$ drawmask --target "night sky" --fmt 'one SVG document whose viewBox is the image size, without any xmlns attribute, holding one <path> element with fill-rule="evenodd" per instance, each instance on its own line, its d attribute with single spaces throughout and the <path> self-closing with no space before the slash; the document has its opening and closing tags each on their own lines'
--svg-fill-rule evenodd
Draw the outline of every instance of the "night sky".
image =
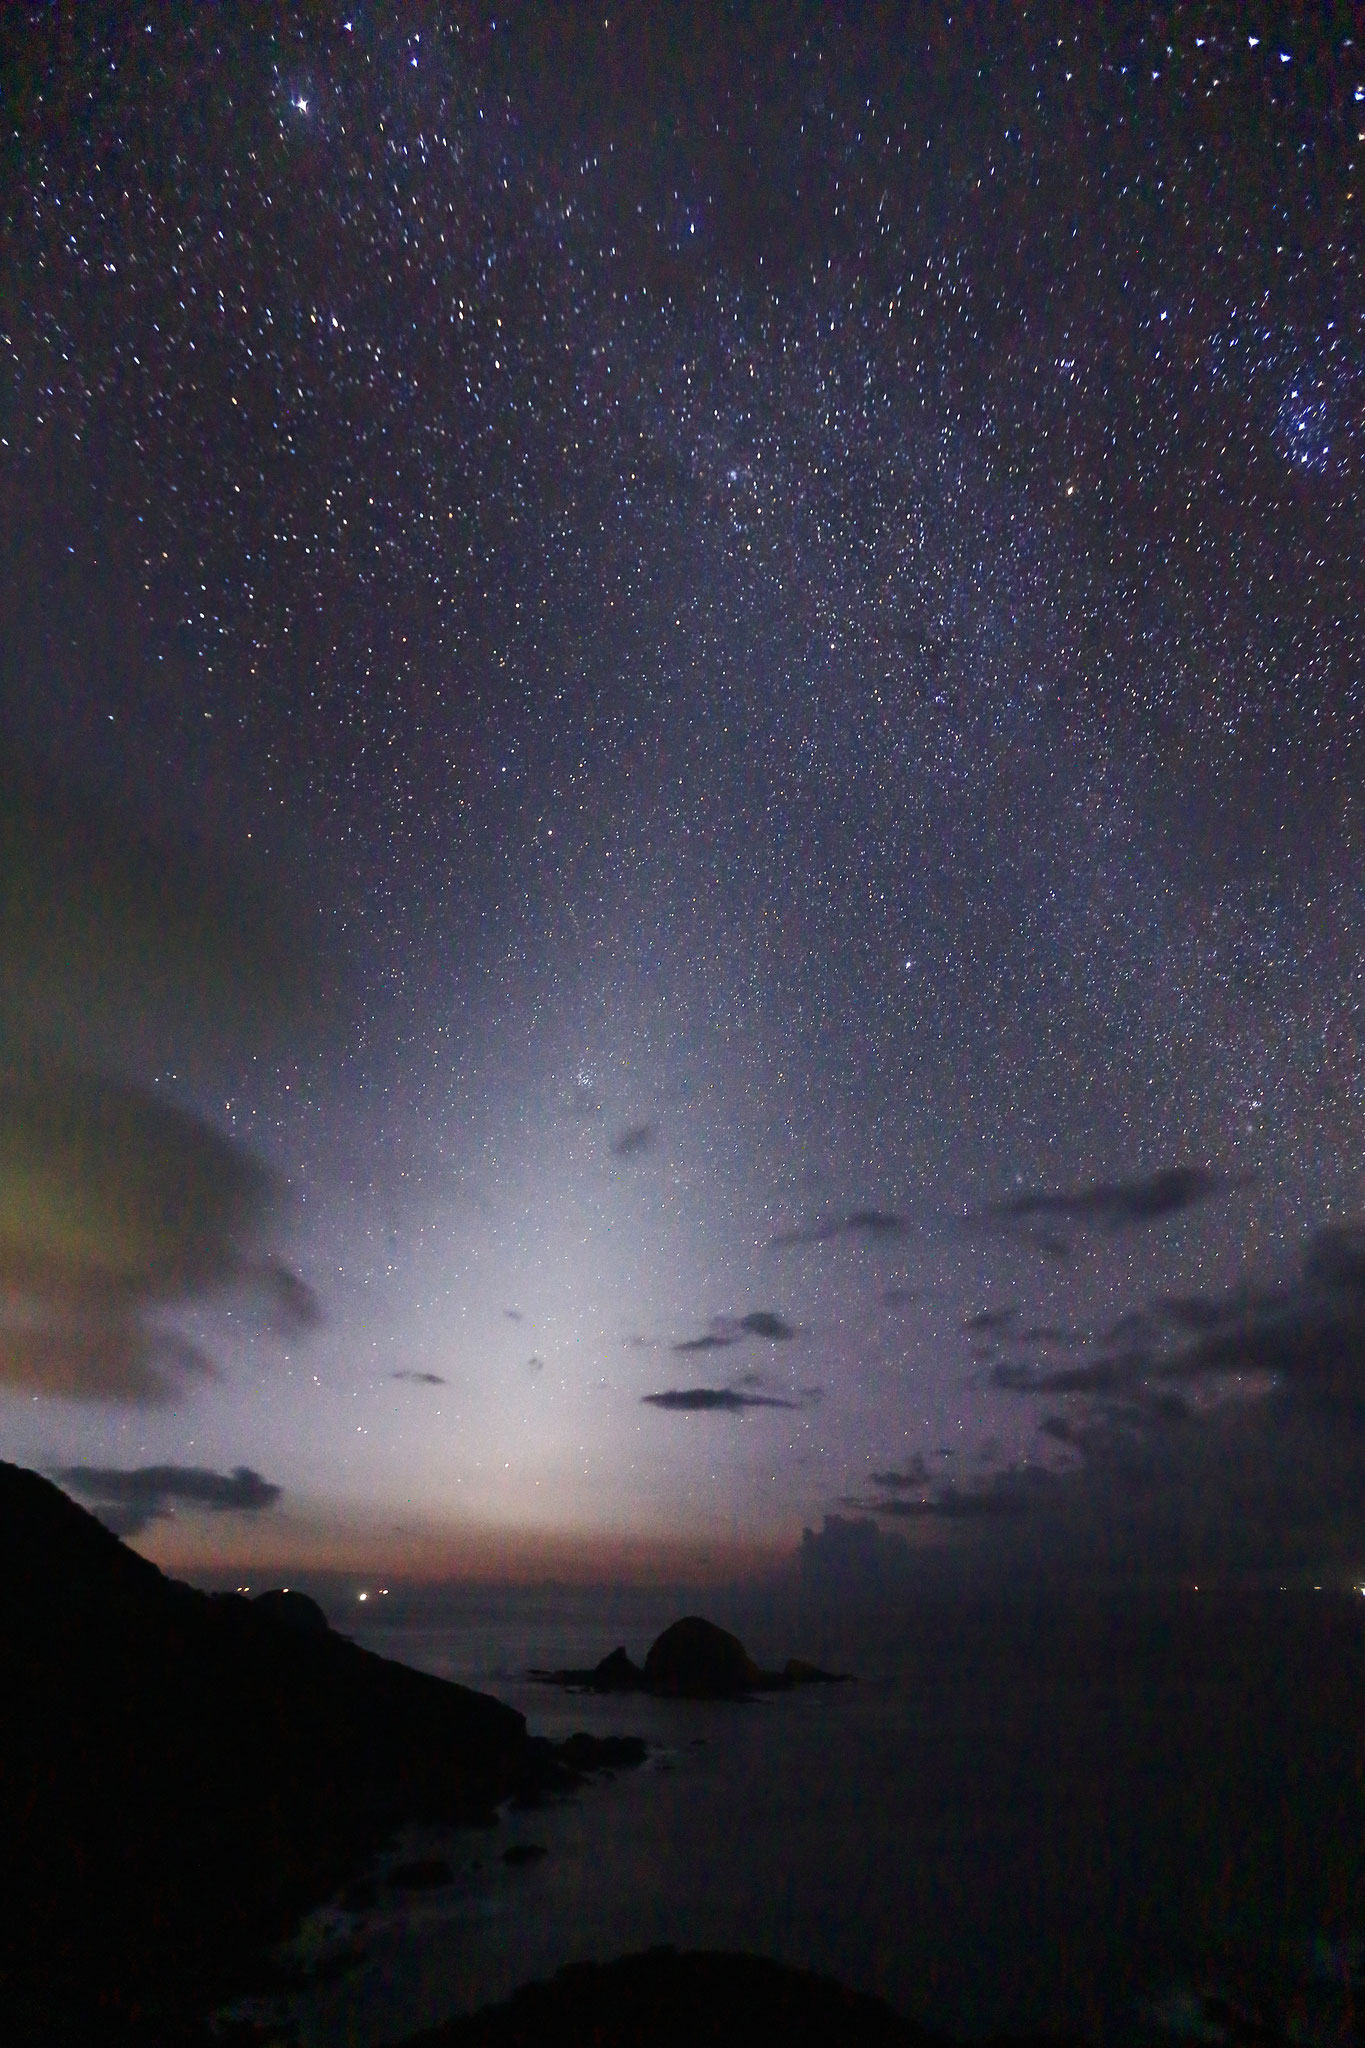
<svg viewBox="0 0 1365 2048">
<path fill-rule="evenodd" d="M 932 1557 L 1101 1571 L 1365 1574 L 1365 520 L 1365 31 L 1354 8 L 383 8 L 7 9 L 0 244 L 0 735 L 5 867 L 0 1162 L 0 1417 L 5 1455 L 56 1474 L 159 1556 L 196 1563 L 293 1555 L 435 1571 L 628 1570 L 786 1550 L 826 1514 L 868 1515 Z"/>
</svg>

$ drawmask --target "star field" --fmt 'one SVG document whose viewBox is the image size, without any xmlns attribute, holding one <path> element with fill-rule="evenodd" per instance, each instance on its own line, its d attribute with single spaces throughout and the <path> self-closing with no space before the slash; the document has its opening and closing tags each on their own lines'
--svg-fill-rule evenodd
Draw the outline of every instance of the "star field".
<svg viewBox="0 0 1365 2048">
<path fill-rule="evenodd" d="M 1348 8 L 1297 14 L 1214 6 L 1030 10 L 1007 28 L 968 8 L 827 10 L 319 9 L 270 25 L 246 9 L 142 9 L 105 24 L 16 9 L 8 45 L 0 321 L 5 733 L 157 830 L 184 827 L 305 901 L 321 932 L 330 1019 L 286 1048 L 149 1029 L 133 1048 L 76 1047 L 257 1148 L 295 1190 L 293 1258 L 319 1298 L 321 1327 L 298 1342 L 191 1305 L 222 1374 L 158 1409 L 6 1396 L 17 1448 L 37 1462 L 252 1465 L 294 1497 L 574 1529 L 790 1537 L 888 1470 L 921 1473 L 929 1504 L 1077 1454 L 981 1312 L 1091 1340 L 1164 1295 L 1285 1283 L 1307 1233 L 1359 1211 L 1365 1139 L 1365 771 L 1360 486 L 1365 449 L 1365 52 Z M 1019 1191 L 1107 1187 L 1194 1164 L 1220 1191 L 1166 1218 L 1067 1240 L 968 1226 Z"/>
</svg>

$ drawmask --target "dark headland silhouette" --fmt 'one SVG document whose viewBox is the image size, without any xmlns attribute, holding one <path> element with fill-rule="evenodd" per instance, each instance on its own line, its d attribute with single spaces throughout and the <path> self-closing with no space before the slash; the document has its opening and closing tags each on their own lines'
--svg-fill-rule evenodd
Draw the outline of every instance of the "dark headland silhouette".
<svg viewBox="0 0 1365 2048">
<path fill-rule="evenodd" d="M 668 1697 L 706 1699 L 735 1699 L 766 1691 L 780 1691 L 811 1683 L 833 1684 L 847 1682 L 850 1674 L 834 1673 L 791 1657 L 780 1671 L 764 1671 L 754 1662 L 736 1636 L 701 1617 L 688 1615 L 666 1628 L 649 1649 L 643 1667 L 635 1665 L 623 1646 L 613 1650 L 594 1666 L 581 1669 L 533 1670 L 532 1678 L 569 1689 L 604 1693 L 639 1692 Z"/>
<path fill-rule="evenodd" d="M 561 1745 L 528 1736 L 523 1716 L 494 1699 L 381 1658 L 334 1633 L 306 1595 L 211 1596 L 169 1579 L 38 1474 L 0 1462 L 0 1629 L 4 1658 L 0 1700 L 0 1837 L 9 1902 L 0 1920 L 0 2010 L 6 2040 L 28 2043 L 181 2043 L 195 2039 L 202 2014 L 251 1983 L 262 1947 L 290 1933 L 304 1910 L 334 1894 L 403 1820 L 487 1823 L 502 1800 L 570 1788 L 587 1770 L 642 1761 L 646 1747 L 636 1739 L 574 1736 Z"/>
</svg>

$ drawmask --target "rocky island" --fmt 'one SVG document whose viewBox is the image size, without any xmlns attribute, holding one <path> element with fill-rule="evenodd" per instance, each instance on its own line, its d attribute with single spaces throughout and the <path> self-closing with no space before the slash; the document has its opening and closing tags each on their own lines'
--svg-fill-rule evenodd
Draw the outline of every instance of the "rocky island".
<svg viewBox="0 0 1365 2048">
<path fill-rule="evenodd" d="M 665 1629 L 649 1649 L 642 1667 L 635 1664 L 622 1645 L 585 1669 L 533 1670 L 529 1675 L 537 1681 L 569 1689 L 601 1693 L 646 1693 L 662 1697 L 704 1699 L 743 1699 L 760 1692 L 781 1691 L 808 1684 L 848 1683 L 851 1674 L 833 1673 L 800 1659 L 790 1658 L 779 1672 L 760 1669 L 736 1636 L 700 1616 L 686 1616 Z"/>
</svg>

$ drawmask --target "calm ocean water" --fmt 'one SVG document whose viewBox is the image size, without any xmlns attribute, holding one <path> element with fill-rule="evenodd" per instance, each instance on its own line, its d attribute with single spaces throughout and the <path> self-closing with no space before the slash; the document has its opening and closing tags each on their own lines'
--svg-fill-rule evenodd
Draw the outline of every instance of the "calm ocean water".
<svg viewBox="0 0 1365 2048">
<path fill-rule="evenodd" d="M 301 1949 L 323 1967 L 285 2013 L 301 2048 L 385 2044 L 581 1957 L 605 1958 L 658 1942 L 750 1949 L 833 1973 L 954 2034 L 1063 2027 L 1099 2042 L 1234 2038 L 1234 2024 L 1204 2000 L 1220 1997 L 1306 2041 L 1357 2041 L 1365 1923 L 1365 1614 L 1330 1598 L 1049 1608 L 887 1605 L 876 1614 L 784 1600 L 559 1591 L 457 1594 L 349 1628 L 381 1653 L 495 1693 L 525 1713 L 534 1733 L 637 1732 L 652 1745 L 649 1764 L 536 1811 L 507 1811 L 494 1831 L 410 1831 L 383 1861 L 373 1910 L 315 1915 Z M 859 1682 L 733 1705 L 569 1696 L 527 1681 L 529 1667 L 588 1664 L 621 1642 L 639 1659 L 658 1630 L 689 1609 L 736 1627 L 760 1662 L 802 1653 L 856 1670 Z M 454 1881 L 434 1891 L 402 1894 L 381 1882 L 386 1865 L 432 1854 L 448 1858 Z M 502 1851 L 534 1842 L 544 1858 L 509 1867 Z"/>
</svg>

